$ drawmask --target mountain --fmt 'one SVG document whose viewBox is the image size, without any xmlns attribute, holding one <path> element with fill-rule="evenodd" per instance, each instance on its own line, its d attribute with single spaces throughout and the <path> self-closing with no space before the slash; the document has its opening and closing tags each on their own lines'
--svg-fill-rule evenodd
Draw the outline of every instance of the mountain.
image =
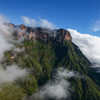
<svg viewBox="0 0 100 100">
<path fill-rule="evenodd" d="M 16 26 L 21 28 L 21 30 L 17 32 L 18 28 L 17 27 L 15 32 L 14 31 L 14 36 L 17 41 L 23 40 L 19 43 L 14 42 L 15 46 L 15 47 L 10 50 L 5 52 L 5 56 L 3 60 L 2 59 L 2 64 L 5 68 L 5 65 L 10 65 L 14 64 L 18 65 L 21 69 L 25 68 L 27 69 L 29 74 L 25 78 L 16 80 L 14 83 L 7 86 L 4 86 L 4 90 L 0 95 L 1 100 L 21 100 L 25 96 L 29 99 L 29 97 L 33 95 L 41 89 L 48 81 L 53 80 L 55 74 L 57 69 L 61 68 L 78 73 L 79 77 L 79 78 L 72 77 L 66 80 L 70 82 L 71 89 L 70 92 L 71 96 L 67 98 L 62 98 L 59 100 L 100 100 L 100 86 L 98 77 L 97 75 L 97 80 L 95 80 L 94 74 L 91 72 L 90 67 L 92 64 L 85 56 L 80 50 L 79 47 L 72 42 L 72 38 L 70 33 L 66 30 L 62 29 L 57 29 L 53 30 L 41 28 L 40 27 L 36 28 L 27 27 L 23 25 L 19 26 Z M 43 99 L 45 100 L 58 100 L 56 99 L 48 96 Z M 35 100 L 34 96 L 33 96 L 32 100 Z M 43 100 L 40 98 L 36 99 L 39 100 Z M 14 92 L 13 96 L 11 94 Z M 24 37 L 24 39 L 21 38 Z M 11 26 L 14 27 L 15 27 L 15 26 Z"/>
</svg>

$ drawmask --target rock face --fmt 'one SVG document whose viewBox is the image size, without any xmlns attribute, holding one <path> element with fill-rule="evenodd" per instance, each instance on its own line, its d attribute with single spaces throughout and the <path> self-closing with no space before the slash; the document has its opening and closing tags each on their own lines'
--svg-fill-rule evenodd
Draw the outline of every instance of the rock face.
<svg viewBox="0 0 100 100">
<path fill-rule="evenodd" d="M 72 39 L 71 35 L 67 30 L 65 36 L 64 40 L 72 41 Z"/>
<path fill-rule="evenodd" d="M 21 30 L 26 30 L 27 28 L 25 25 L 21 24 L 20 26 Z"/>
<path fill-rule="evenodd" d="M 71 41 L 72 39 L 71 35 L 67 30 L 63 29 L 59 29 L 53 30 L 41 28 L 39 27 L 40 28 L 35 28 L 27 27 L 24 25 L 22 24 L 18 26 L 20 28 L 16 30 L 16 32 L 18 39 L 22 38 L 23 36 L 25 39 L 29 39 L 30 41 L 30 39 L 37 40 L 47 41 L 51 39 L 52 37 L 52 41 L 53 40 L 60 42 L 63 42 L 64 40 Z"/>
<path fill-rule="evenodd" d="M 57 33 L 56 40 L 61 42 L 62 41 L 66 40 L 71 41 L 72 39 L 71 35 L 68 31 L 63 29 L 59 29 L 58 31 L 57 29 Z"/>
</svg>

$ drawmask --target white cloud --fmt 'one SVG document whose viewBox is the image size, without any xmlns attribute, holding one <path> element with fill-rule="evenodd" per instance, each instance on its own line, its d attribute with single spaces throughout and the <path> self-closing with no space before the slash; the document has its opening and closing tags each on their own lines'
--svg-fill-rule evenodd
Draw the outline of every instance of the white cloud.
<svg viewBox="0 0 100 100">
<path fill-rule="evenodd" d="M 9 28 L 11 27 L 7 27 L 9 26 L 5 24 L 9 22 L 7 19 L 6 20 L 4 16 L 0 16 L 0 61 L 3 56 L 3 53 L 7 50 L 9 50 L 12 46 L 13 45 L 9 43 L 9 39 L 10 41 L 12 39 L 11 34 L 12 36 L 12 29 Z"/>
<path fill-rule="evenodd" d="M 54 98 L 58 100 L 59 99 L 61 99 L 66 98 L 70 96 L 70 94 L 68 89 L 70 89 L 69 86 L 70 88 L 70 83 L 63 79 L 61 79 L 61 80 L 54 83 L 51 83 L 50 85 L 50 83 L 45 86 L 44 89 L 41 90 L 40 96 L 46 97 L 47 96 L 51 98 Z"/>
<path fill-rule="evenodd" d="M 5 51 L 10 50 L 14 45 L 10 42 L 13 40 L 12 35 L 13 29 L 11 28 L 7 25 L 9 21 L 3 16 L 0 16 L 0 62 L 3 58 L 4 54 Z M 6 82 L 11 82 L 15 80 L 15 79 L 23 76 L 26 72 L 26 71 L 19 68 L 15 65 L 11 66 L 7 66 L 6 65 L 7 69 L 3 69 L 3 66 L 0 66 L 0 84 Z"/>
<path fill-rule="evenodd" d="M 47 28 L 52 29 L 56 28 L 54 24 L 45 19 L 40 19 L 40 26 L 44 28 Z"/>
<path fill-rule="evenodd" d="M 45 99 L 49 97 L 50 98 L 57 99 L 55 100 L 60 100 L 65 99 L 70 97 L 70 92 L 71 88 L 70 87 L 70 83 L 67 79 L 71 78 L 72 77 L 77 77 L 77 74 L 71 71 L 66 70 L 66 69 L 61 68 L 59 69 L 58 70 L 56 75 L 54 75 L 54 80 L 49 81 L 45 86 L 40 89 L 40 91 L 31 97 L 30 100 L 33 100 L 33 98 L 40 99 L 40 98 Z"/>
<path fill-rule="evenodd" d="M 89 34 L 82 34 L 76 30 L 72 29 L 68 29 L 70 32 L 72 36 L 73 40 L 73 42 L 77 45 L 78 45 L 81 50 L 89 60 L 93 63 L 100 64 L 100 37 L 91 35 Z"/>
<path fill-rule="evenodd" d="M 26 74 L 27 73 L 25 69 L 21 69 L 17 66 L 15 65 L 11 65 L 13 66 L 7 66 L 7 69 L 2 69 L 4 68 L 0 67 L 0 84 L 8 82 L 12 82 L 18 78 L 24 77 Z"/>
<path fill-rule="evenodd" d="M 32 19 L 25 16 L 22 16 L 22 19 L 26 25 L 28 25 L 32 27 L 36 27 L 37 23 L 35 19 Z"/>
<path fill-rule="evenodd" d="M 4 25 L 9 22 L 5 17 L 1 15 L 0 18 L 0 32 L 5 32 L 3 33 L 5 34 L 9 34 L 9 30 L 8 32 L 9 28 L 7 25 Z M 0 33 L 0 34 L 1 34 L 2 33 Z"/>
<path fill-rule="evenodd" d="M 13 45 L 9 44 L 7 40 L 4 39 L 6 38 L 2 37 L 4 36 L 0 34 L 0 60 L 1 60 L 4 54 L 3 53 L 7 50 L 9 50 L 12 46 Z"/>
<path fill-rule="evenodd" d="M 100 20 L 97 20 L 94 25 L 93 27 L 93 31 L 96 32 L 100 31 Z"/>
<path fill-rule="evenodd" d="M 41 19 L 37 20 L 29 18 L 25 16 L 22 16 L 22 20 L 23 20 L 25 24 L 30 26 L 35 27 L 39 26 L 43 28 L 53 29 L 57 27 L 52 23 L 45 19 Z"/>
</svg>

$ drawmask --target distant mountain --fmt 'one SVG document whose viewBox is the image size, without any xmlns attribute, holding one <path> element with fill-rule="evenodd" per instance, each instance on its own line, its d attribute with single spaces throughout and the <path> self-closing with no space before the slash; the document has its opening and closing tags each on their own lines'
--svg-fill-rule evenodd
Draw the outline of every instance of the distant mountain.
<svg viewBox="0 0 100 100">
<path fill-rule="evenodd" d="M 93 74 L 90 70 L 91 63 L 80 50 L 79 47 L 72 42 L 72 38 L 70 33 L 67 30 L 63 29 L 57 29 L 53 30 L 40 28 L 35 28 L 27 27 L 23 25 L 19 26 L 15 26 L 17 27 L 21 27 L 15 29 L 14 36 L 19 42 L 20 38 L 24 37 L 23 41 L 20 42 L 22 43 L 15 43 L 15 48 L 13 48 L 10 50 L 5 52 L 5 57 L 2 61 L 2 66 L 15 64 L 17 65 L 21 68 L 25 68 L 29 70 L 29 75 L 23 79 L 18 79 L 14 84 L 14 86 L 18 86 L 20 87 L 19 90 L 17 92 L 12 90 L 10 92 L 10 88 L 5 88 L 4 90 L 4 94 L 2 95 L 0 95 L 1 100 L 18 100 L 22 100 L 22 96 L 20 96 L 19 95 L 23 94 L 23 92 L 26 96 L 26 98 L 28 98 L 35 93 L 50 80 L 53 80 L 53 76 L 54 76 L 56 72 L 55 70 L 61 67 L 65 69 L 66 70 L 72 71 L 78 73 L 78 74 L 80 78 L 75 78 L 73 77 L 68 79 L 69 83 L 70 81 L 72 91 L 70 91 L 71 95 L 69 98 L 60 99 L 63 100 L 100 100 L 100 85 L 98 81 L 99 81 L 99 78 L 98 77 L 96 81 L 95 78 L 94 76 L 93 78 Z M 55 100 L 57 99 L 53 98 L 47 96 L 47 97 L 44 98 L 44 100 Z M 5 96 L 6 93 L 5 92 L 9 90 L 8 97 L 8 99 L 6 95 L 6 99 L 2 96 Z M 19 91 L 22 91 L 18 95 L 20 98 L 16 99 L 17 93 Z M 11 97 L 9 97 L 12 91 L 15 92 L 13 96 Z M 36 100 L 43 100 L 40 98 Z M 16 27 L 14 26 L 12 25 L 12 27 Z M 34 96 L 33 99 L 34 100 L 35 100 Z"/>
</svg>

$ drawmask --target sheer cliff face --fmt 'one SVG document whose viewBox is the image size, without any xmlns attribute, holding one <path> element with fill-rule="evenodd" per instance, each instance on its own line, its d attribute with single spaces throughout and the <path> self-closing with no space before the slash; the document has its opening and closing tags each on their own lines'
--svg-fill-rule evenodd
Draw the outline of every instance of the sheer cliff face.
<svg viewBox="0 0 100 100">
<path fill-rule="evenodd" d="M 63 29 L 59 29 L 53 30 L 42 28 L 38 27 L 40 28 L 33 28 L 24 26 L 26 25 L 20 24 L 22 25 L 17 26 L 18 28 L 17 29 L 15 28 L 15 31 L 18 38 L 19 39 L 23 37 L 27 37 L 29 39 L 44 40 L 45 41 L 46 40 L 50 40 L 50 38 L 51 38 L 57 41 L 62 42 L 65 40 L 71 41 L 72 39 L 71 35 L 70 34 L 67 30 Z M 14 28 L 15 27 L 16 27 L 15 25 L 11 24 L 9 24 L 9 26 Z"/>
<path fill-rule="evenodd" d="M 71 42 L 72 38 L 70 34 L 67 30 L 62 29 L 58 29 L 56 32 L 57 36 L 56 34 L 56 40 L 59 41 L 70 40 Z"/>
<path fill-rule="evenodd" d="M 69 32 L 67 30 L 65 36 L 64 40 L 72 41 L 72 38 Z"/>
</svg>

